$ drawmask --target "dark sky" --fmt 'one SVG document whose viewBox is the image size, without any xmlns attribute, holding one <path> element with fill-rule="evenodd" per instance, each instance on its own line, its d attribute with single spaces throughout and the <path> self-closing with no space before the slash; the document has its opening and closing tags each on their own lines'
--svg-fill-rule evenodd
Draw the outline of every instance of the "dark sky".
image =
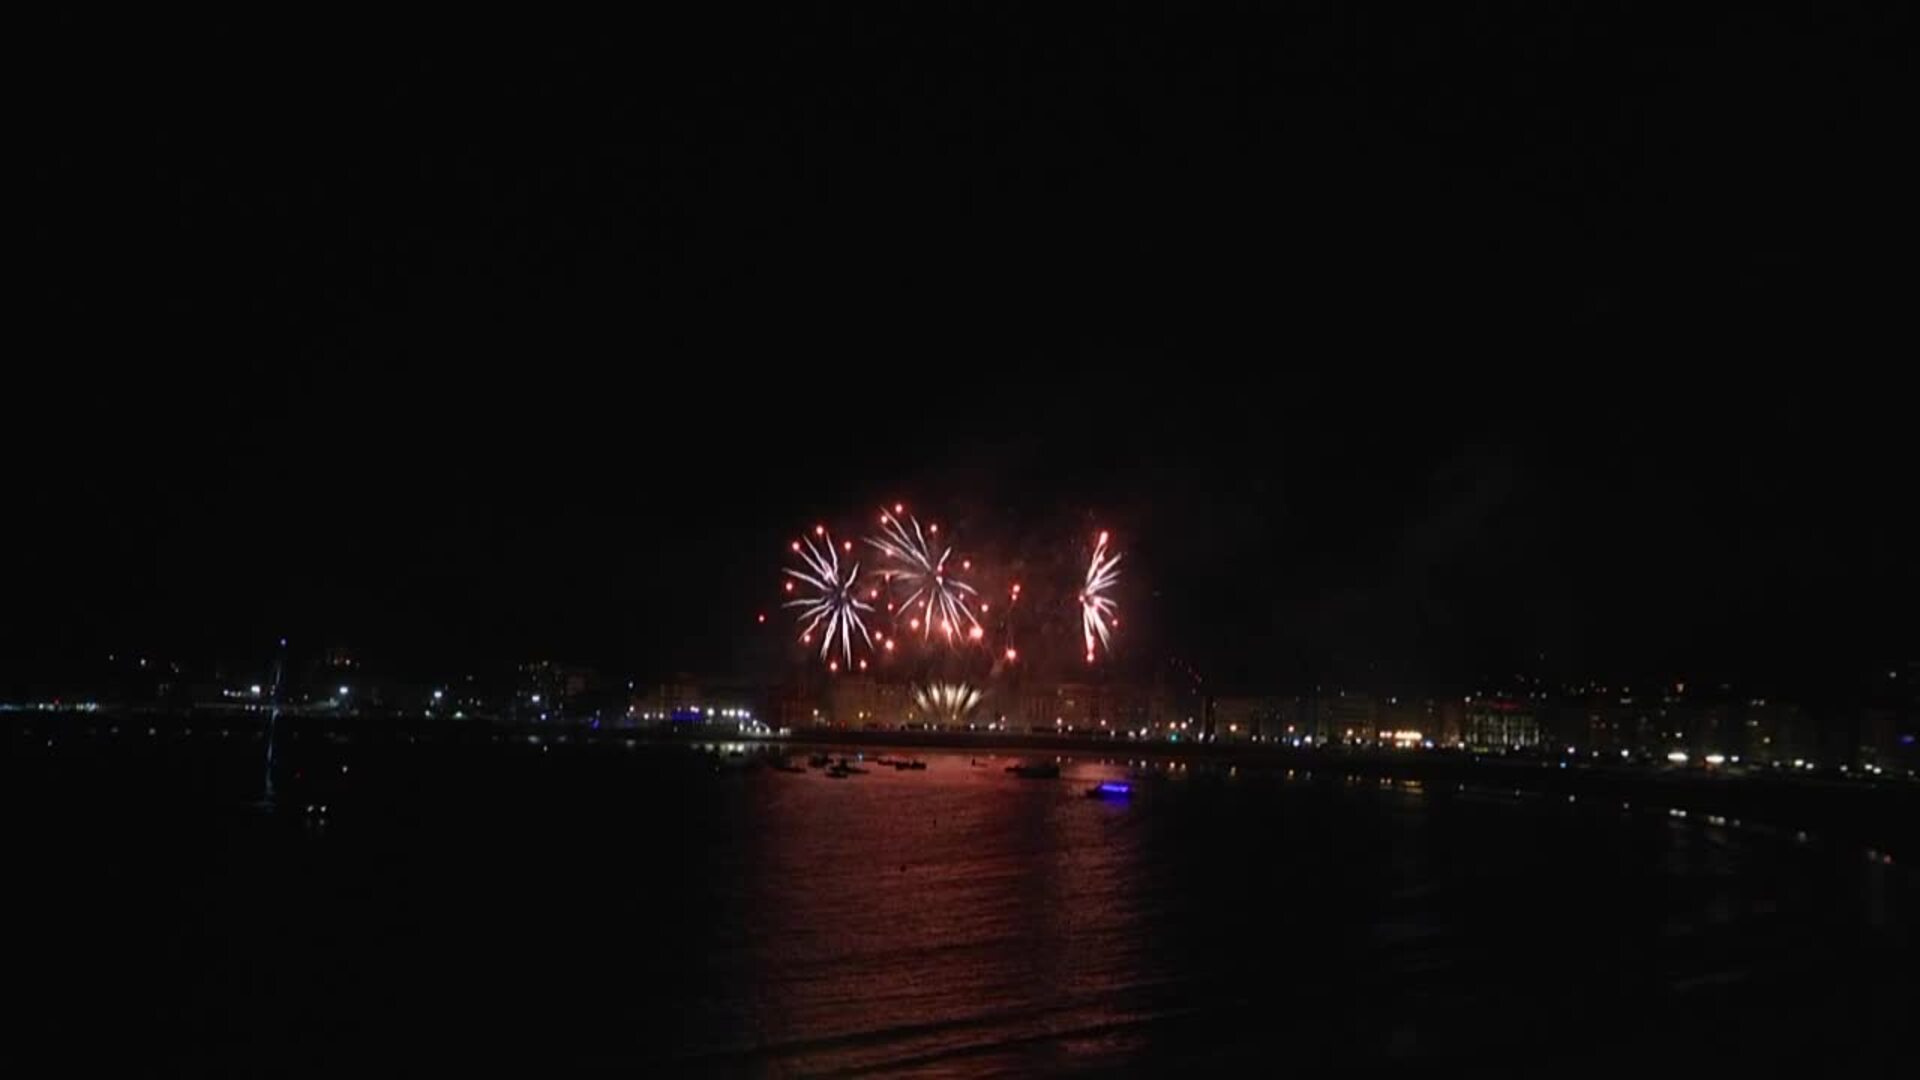
<svg viewBox="0 0 1920 1080">
<path fill-rule="evenodd" d="M 1914 438 L 1906 377 L 1912 273 L 1898 35 L 1889 24 L 1822 4 L 1722 12 L 1525 3 L 1395 15 L 1320 3 L 1220 14 L 1128 7 L 1094 19 L 915 7 L 912 16 L 762 13 L 604 25 L 319 23 L 50 26 L 31 49 L 21 245 L 29 308 L 6 378 L 5 663 L 16 673 L 104 647 L 231 655 L 277 635 L 355 644 L 401 667 L 551 654 L 642 673 L 731 665 L 792 531 L 819 518 L 851 521 L 896 496 L 1020 546 L 1110 522 L 1129 544 L 1133 663 L 1177 654 L 1231 684 L 1351 677 L 1458 682 L 1534 661 L 1564 673 L 1705 671 L 1806 683 L 1915 654 Z"/>
</svg>

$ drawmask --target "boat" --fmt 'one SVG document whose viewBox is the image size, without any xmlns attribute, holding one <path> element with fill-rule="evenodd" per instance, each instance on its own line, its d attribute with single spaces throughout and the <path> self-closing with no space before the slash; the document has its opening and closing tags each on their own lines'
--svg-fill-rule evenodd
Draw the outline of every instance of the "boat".
<svg viewBox="0 0 1920 1080">
<path fill-rule="evenodd" d="M 1122 800 L 1130 798 L 1134 791 L 1132 783 L 1124 780 L 1112 780 L 1099 783 L 1086 790 L 1085 794 L 1088 798 L 1108 800 Z"/>
<path fill-rule="evenodd" d="M 906 763 L 906 768 L 913 771 L 925 771 L 927 767 L 926 761 L 914 760 Z"/>
<path fill-rule="evenodd" d="M 1005 771 L 1024 778 L 1045 779 L 1054 779 L 1060 777 L 1060 768 L 1057 762 L 1040 762 L 1036 763 L 1022 763 L 1008 766 Z"/>
</svg>

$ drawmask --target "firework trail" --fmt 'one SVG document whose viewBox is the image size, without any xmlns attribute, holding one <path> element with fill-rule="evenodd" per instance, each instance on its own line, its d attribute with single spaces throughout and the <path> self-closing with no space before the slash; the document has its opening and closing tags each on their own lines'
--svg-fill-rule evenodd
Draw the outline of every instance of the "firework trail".
<svg viewBox="0 0 1920 1080">
<path fill-rule="evenodd" d="M 983 699 L 980 691 L 963 682 L 959 683 L 938 682 L 924 685 L 916 685 L 913 689 L 913 699 L 916 710 L 923 719 L 946 726 L 959 726 Z"/>
<path fill-rule="evenodd" d="M 1116 623 L 1117 604 L 1108 593 L 1117 581 L 1117 565 L 1121 558 L 1120 553 L 1107 554 L 1109 534 L 1101 531 L 1079 595 L 1082 615 L 1082 625 L 1087 662 L 1093 663 L 1097 645 L 1110 652 L 1110 626 Z"/>
<path fill-rule="evenodd" d="M 880 513 L 881 536 L 867 538 L 867 544 L 879 551 L 887 562 L 880 572 L 888 582 L 899 578 L 911 592 L 900 608 L 910 618 L 910 626 L 921 631 L 923 639 L 930 639 L 936 625 L 950 644 L 957 634 L 978 642 L 985 632 L 967 604 L 977 590 L 953 576 L 947 567 L 953 547 L 936 548 L 929 535 L 937 539 L 937 524 L 923 531 L 918 521 L 910 516 L 903 521 L 896 511 Z"/>
<path fill-rule="evenodd" d="M 785 603 L 784 608 L 799 608 L 798 618 L 803 624 L 800 639 L 803 644 L 811 644 L 814 632 L 823 627 L 821 659 L 829 659 L 837 637 L 843 663 L 852 664 L 851 640 L 855 630 L 870 649 L 873 643 L 860 613 L 873 610 L 854 591 L 860 568 L 857 562 L 843 574 L 837 548 L 824 527 L 816 526 L 814 536 L 822 542 L 817 546 L 812 538 L 796 541 L 790 546 L 806 565 L 804 569 L 785 568 L 784 572 L 791 578 L 786 587 L 789 592 L 794 591 L 794 582 L 799 582 L 813 592 Z M 838 670 L 839 662 L 830 662 L 830 666 Z M 844 549 L 850 551 L 852 543 L 845 543 Z"/>
</svg>

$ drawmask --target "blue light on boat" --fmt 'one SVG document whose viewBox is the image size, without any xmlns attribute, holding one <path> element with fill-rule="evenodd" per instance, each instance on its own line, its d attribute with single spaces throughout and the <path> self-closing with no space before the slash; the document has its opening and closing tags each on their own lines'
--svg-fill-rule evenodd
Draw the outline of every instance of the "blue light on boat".
<svg viewBox="0 0 1920 1080">
<path fill-rule="evenodd" d="M 1109 781 L 1098 785 L 1097 790 L 1101 795 L 1130 796 L 1132 787 L 1126 783 Z"/>
</svg>

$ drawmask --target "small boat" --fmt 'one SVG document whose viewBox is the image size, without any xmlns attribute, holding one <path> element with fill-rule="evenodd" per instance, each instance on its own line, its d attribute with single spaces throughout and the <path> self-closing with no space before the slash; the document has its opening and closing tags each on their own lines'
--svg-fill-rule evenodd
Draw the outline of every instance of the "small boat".
<svg viewBox="0 0 1920 1080">
<path fill-rule="evenodd" d="M 1134 790 L 1132 783 L 1127 781 L 1104 781 L 1088 789 L 1085 793 L 1086 797 L 1095 799 L 1116 800 L 1123 800 L 1131 797 Z"/>
<path fill-rule="evenodd" d="M 1054 762 L 1040 762 L 1038 763 L 1022 763 L 1006 767 L 1005 771 L 1024 778 L 1045 779 L 1054 779 L 1060 777 L 1060 766 Z"/>
</svg>

